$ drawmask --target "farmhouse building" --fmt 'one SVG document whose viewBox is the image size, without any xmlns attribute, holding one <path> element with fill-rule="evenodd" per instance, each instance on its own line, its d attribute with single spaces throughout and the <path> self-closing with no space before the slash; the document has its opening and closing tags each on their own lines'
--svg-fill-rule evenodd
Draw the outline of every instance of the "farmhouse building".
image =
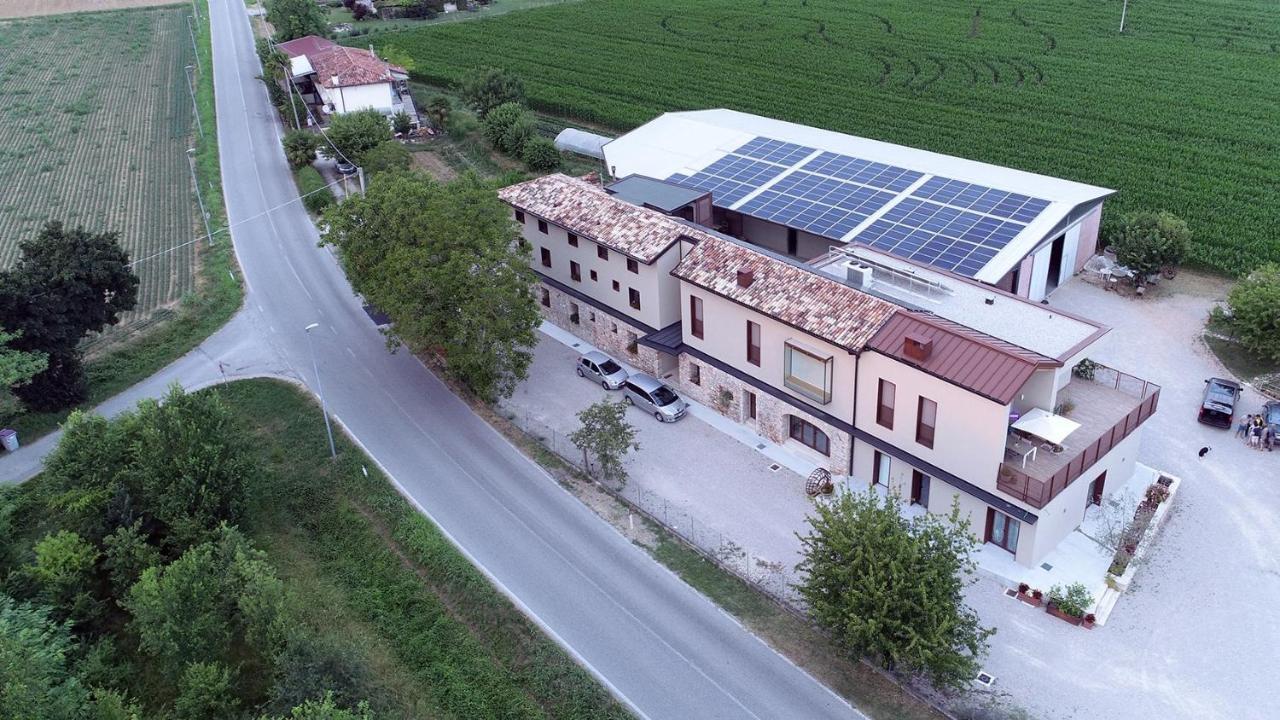
<svg viewBox="0 0 1280 720">
<path fill-rule="evenodd" d="M 645 176 L 712 193 L 717 230 L 794 258 L 808 260 L 839 246 L 862 245 L 973 279 L 1039 302 L 1079 270 L 1095 252 L 1103 201 L 1112 190 L 724 109 L 667 113 L 603 146 L 604 161 L 614 177 Z"/>
<path fill-rule="evenodd" d="M 542 311 L 551 322 L 679 388 L 686 395 L 838 474 L 882 484 L 932 512 L 948 513 L 955 498 L 982 540 L 1005 549 L 1022 565 L 1033 566 L 1080 524 L 1089 506 L 1101 504 L 1108 490 L 1123 485 L 1134 471 L 1141 425 L 1156 409 L 1160 388 L 1130 375 L 1082 362 L 1107 328 L 957 274 L 856 243 L 829 246 L 806 260 L 715 231 L 715 192 L 635 176 L 606 187 L 553 174 L 500 190 L 530 248 Z"/>
<path fill-rule="evenodd" d="M 407 86 L 408 74 L 404 69 L 379 59 L 372 48 L 366 50 L 338 45 L 327 39 L 314 36 L 308 36 L 277 44 L 277 48 L 290 58 L 292 90 L 300 93 L 315 117 L 322 121 L 328 115 L 374 109 L 389 117 L 401 112 L 407 113 L 414 125 L 418 122 L 417 113 Z"/>
</svg>

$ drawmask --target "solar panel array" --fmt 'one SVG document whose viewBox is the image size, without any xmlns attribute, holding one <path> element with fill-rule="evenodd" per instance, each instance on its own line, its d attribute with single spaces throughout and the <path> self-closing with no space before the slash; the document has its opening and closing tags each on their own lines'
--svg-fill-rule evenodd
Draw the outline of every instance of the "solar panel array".
<svg viewBox="0 0 1280 720">
<path fill-rule="evenodd" d="M 964 209 L 968 209 L 1024 223 L 1030 223 L 1049 205 L 1048 201 L 1016 193 L 1012 193 L 948 178 L 933 176 L 914 192 L 913 196 Z"/>
<path fill-rule="evenodd" d="M 733 151 L 738 154 L 787 166 L 792 166 L 813 153 L 817 149 L 763 137 L 757 137 Z"/>
<path fill-rule="evenodd" d="M 785 171 L 788 167 L 734 154 L 728 154 L 695 174 L 689 176 L 678 174 L 670 176 L 668 180 L 684 186 L 712 192 L 715 203 L 722 206 L 732 205 L 759 187 Z"/>
<path fill-rule="evenodd" d="M 893 191 L 899 193 L 905 190 L 922 177 L 923 173 L 893 166 L 829 152 L 824 152 L 801 167 L 805 170 Z"/>
<path fill-rule="evenodd" d="M 1020 223 L 909 196 L 902 200 L 856 236 L 858 241 L 899 256 L 972 277 L 1026 226 Z"/>
<path fill-rule="evenodd" d="M 876 189 L 796 170 L 737 209 L 743 213 L 827 237 L 838 238 L 846 234 L 886 204 L 896 197 L 896 193 Z"/>
</svg>

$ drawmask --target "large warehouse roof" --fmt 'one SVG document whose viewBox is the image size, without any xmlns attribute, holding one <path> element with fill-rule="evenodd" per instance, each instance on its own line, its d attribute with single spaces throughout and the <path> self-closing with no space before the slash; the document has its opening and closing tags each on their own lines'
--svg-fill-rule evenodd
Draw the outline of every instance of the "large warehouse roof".
<svg viewBox="0 0 1280 720">
<path fill-rule="evenodd" d="M 1108 189 L 724 109 L 667 113 L 604 146 L 605 160 L 615 177 L 638 174 L 712 192 L 714 205 L 846 243 L 855 242 L 994 284 L 1062 226 L 1078 208 L 1098 202 L 1113 192 Z"/>
</svg>

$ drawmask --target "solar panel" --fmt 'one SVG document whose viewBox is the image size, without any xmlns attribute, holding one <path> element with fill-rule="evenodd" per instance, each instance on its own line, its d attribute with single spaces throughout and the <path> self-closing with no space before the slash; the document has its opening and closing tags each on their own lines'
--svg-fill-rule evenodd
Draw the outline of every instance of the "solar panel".
<svg viewBox="0 0 1280 720">
<path fill-rule="evenodd" d="M 964 209 L 969 209 L 1026 224 L 1034 220 L 1050 203 L 1046 200 L 938 176 L 933 176 L 914 192 L 913 196 Z"/>
<path fill-rule="evenodd" d="M 667 180 L 683 186 L 711 192 L 715 204 L 724 207 L 734 204 L 764 184 L 781 174 L 786 168 L 759 160 L 733 154 L 728 154 L 693 175 L 673 174 Z"/>
<path fill-rule="evenodd" d="M 801 169 L 841 179 L 848 180 L 900 193 L 923 177 L 923 173 L 894 166 L 830 152 L 824 152 L 805 164 Z"/>
<path fill-rule="evenodd" d="M 840 238 L 896 197 L 894 193 L 795 170 L 738 208 L 740 212 L 767 220 L 831 238 Z"/>
<path fill-rule="evenodd" d="M 1023 224 L 1006 219 L 991 217 L 967 210 L 913 197 L 903 199 L 860 233 L 856 239 L 873 247 L 896 255 L 968 276 L 975 275 L 1024 228 Z"/>
<path fill-rule="evenodd" d="M 817 149 L 764 137 L 756 137 L 735 150 L 737 154 L 783 165 L 790 167 L 814 152 Z"/>
</svg>

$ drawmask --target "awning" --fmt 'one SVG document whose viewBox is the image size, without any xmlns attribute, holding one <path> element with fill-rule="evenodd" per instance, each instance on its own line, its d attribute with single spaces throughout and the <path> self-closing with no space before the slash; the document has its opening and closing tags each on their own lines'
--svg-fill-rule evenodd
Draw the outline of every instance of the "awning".
<svg viewBox="0 0 1280 720">
<path fill-rule="evenodd" d="M 1061 416 L 1056 415 L 1039 408 L 1033 408 L 1023 415 L 1013 424 L 1012 428 L 1035 436 L 1055 445 L 1059 445 L 1075 430 L 1079 428 L 1080 424 Z"/>
</svg>

